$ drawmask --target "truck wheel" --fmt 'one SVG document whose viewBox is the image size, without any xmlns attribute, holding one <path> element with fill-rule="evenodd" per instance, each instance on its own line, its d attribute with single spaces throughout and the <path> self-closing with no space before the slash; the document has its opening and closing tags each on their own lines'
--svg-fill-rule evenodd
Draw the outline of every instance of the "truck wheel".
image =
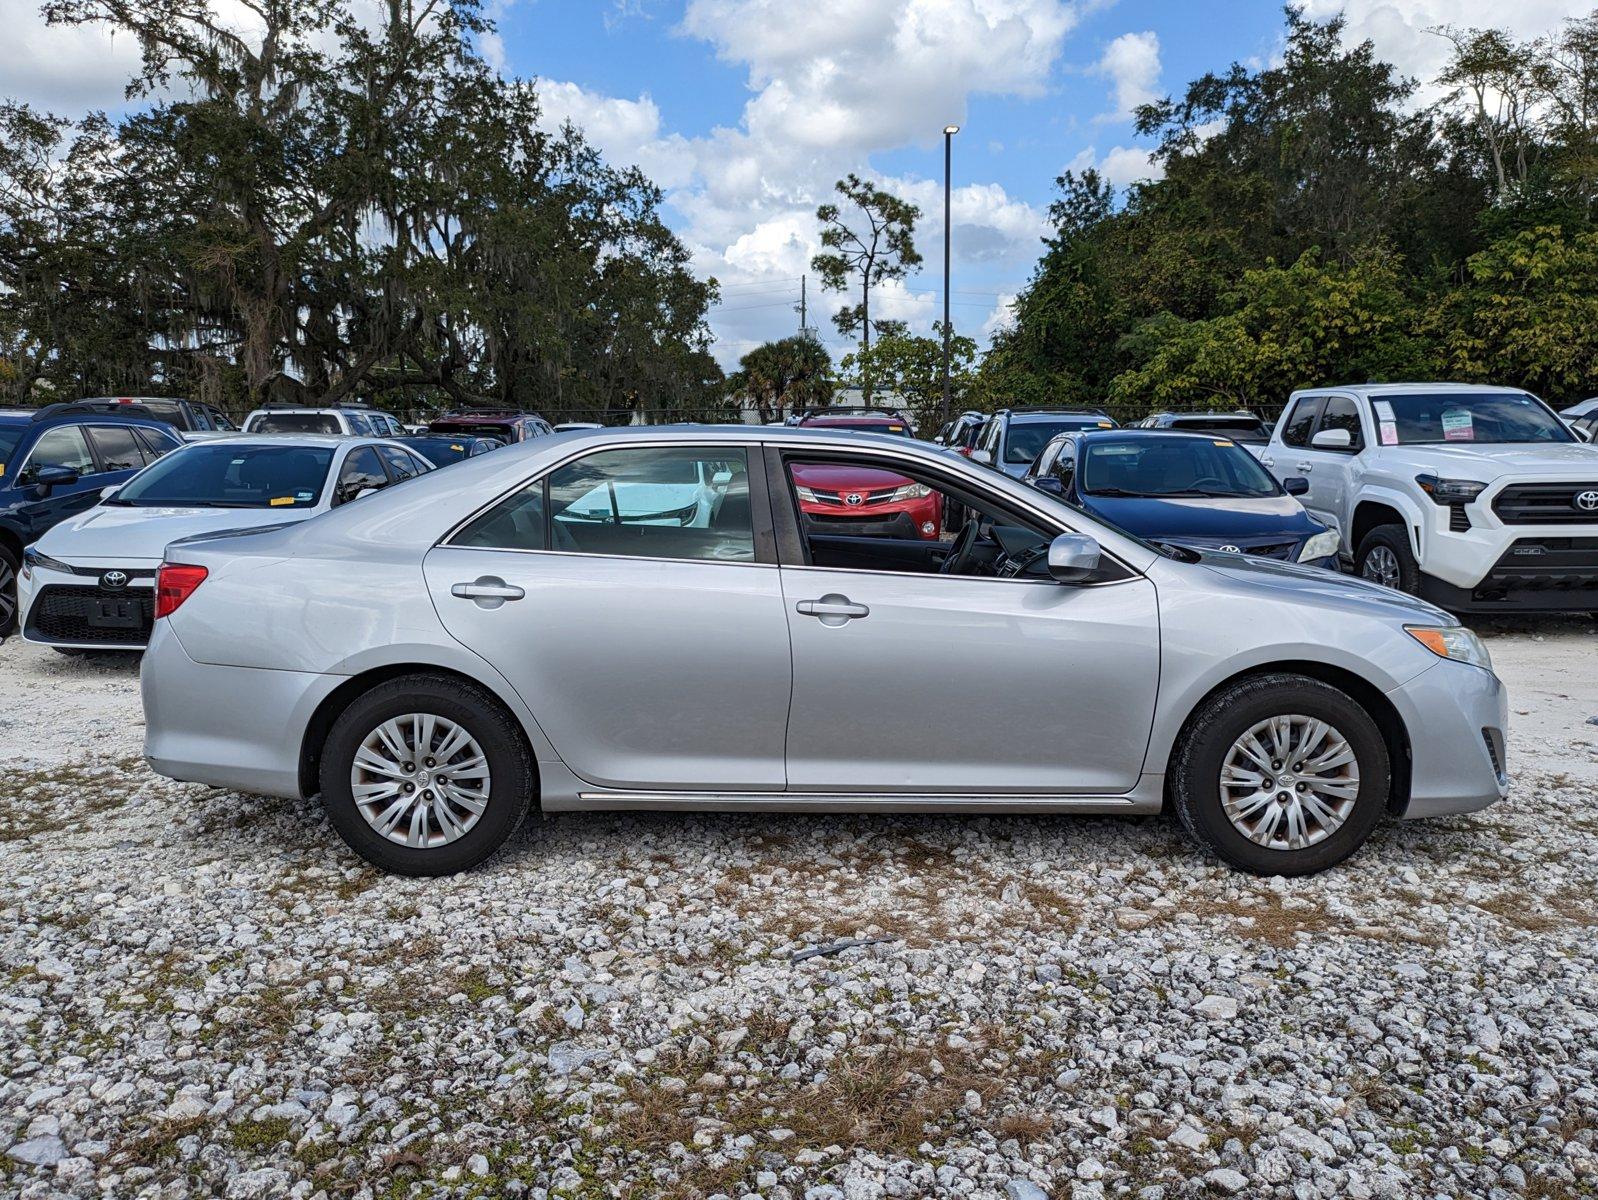
<svg viewBox="0 0 1598 1200">
<path fill-rule="evenodd" d="M 1384 524 L 1370 531 L 1360 543 L 1355 558 L 1355 572 L 1364 579 L 1410 594 L 1418 593 L 1420 569 L 1411 549 L 1406 531 L 1401 524 Z"/>
</svg>

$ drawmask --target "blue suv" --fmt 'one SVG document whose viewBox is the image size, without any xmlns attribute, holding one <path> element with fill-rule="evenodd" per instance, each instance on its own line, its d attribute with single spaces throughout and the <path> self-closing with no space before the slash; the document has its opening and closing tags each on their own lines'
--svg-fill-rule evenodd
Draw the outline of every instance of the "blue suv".
<svg viewBox="0 0 1598 1200">
<path fill-rule="evenodd" d="M 0 410 L 0 638 L 11 632 L 16 616 L 16 577 L 24 549 L 56 523 L 96 505 L 102 489 L 124 482 L 146 464 L 183 444 L 175 429 L 132 404 L 110 412 L 103 406 L 62 403 L 35 410 Z"/>
</svg>

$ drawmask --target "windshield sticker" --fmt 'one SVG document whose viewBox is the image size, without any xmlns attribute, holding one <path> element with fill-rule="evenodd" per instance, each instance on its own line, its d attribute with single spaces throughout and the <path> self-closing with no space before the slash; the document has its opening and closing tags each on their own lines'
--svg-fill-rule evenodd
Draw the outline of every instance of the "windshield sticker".
<svg viewBox="0 0 1598 1200">
<path fill-rule="evenodd" d="M 1226 440 L 1212 440 L 1212 444 L 1218 447 L 1230 448 L 1234 446 L 1233 442 Z"/>
<path fill-rule="evenodd" d="M 1103 429 L 1109 429 L 1115 427 L 1113 423 L 1108 421 L 1102 421 L 1097 423 L 1097 427 Z"/>
<path fill-rule="evenodd" d="M 299 502 L 311 502 L 314 498 L 314 493 L 310 491 L 301 491 L 296 494 L 296 500 Z"/>
<path fill-rule="evenodd" d="M 1372 403 L 1379 422 L 1395 422 L 1395 415 L 1391 403 L 1385 400 L 1377 400 Z"/>
<path fill-rule="evenodd" d="M 285 497 L 274 497 L 269 500 L 269 506 L 276 507 L 292 505 L 296 502 L 293 497 L 283 496 Z"/>
<path fill-rule="evenodd" d="M 1092 451 L 1095 456 L 1116 456 L 1137 455 L 1141 453 L 1141 448 L 1137 446 L 1112 446 L 1095 446 Z"/>
<path fill-rule="evenodd" d="M 464 445 L 453 444 L 449 447 L 453 452 L 463 453 L 465 449 Z"/>
<path fill-rule="evenodd" d="M 1398 445 L 1398 438 L 1396 423 L 1392 420 L 1383 419 L 1379 425 L 1379 436 L 1380 444 L 1387 446 Z"/>
<path fill-rule="evenodd" d="M 1467 410 L 1454 409 L 1456 410 L 1445 410 L 1441 415 L 1441 424 L 1445 440 L 1474 441 L 1474 435 L 1472 414 Z"/>
</svg>

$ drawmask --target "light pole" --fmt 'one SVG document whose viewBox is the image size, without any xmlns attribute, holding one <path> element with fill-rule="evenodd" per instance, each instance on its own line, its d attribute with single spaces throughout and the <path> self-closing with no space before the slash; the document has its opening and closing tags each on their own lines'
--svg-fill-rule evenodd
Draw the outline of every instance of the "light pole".
<svg viewBox="0 0 1598 1200">
<path fill-rule="evenodd" d="M 944 244 L 943 329 L 942 364 L 942 424 L 947 425 L 950 419 L 951 397 L 950 368 L 951 311 L 950 289 L 951 267 L 950 257 L 951 247 L 951 186 L 952 138 L 959 130 L 959 126 L 951 124 L 944 127 L 945 147 Z"/>
</svg>

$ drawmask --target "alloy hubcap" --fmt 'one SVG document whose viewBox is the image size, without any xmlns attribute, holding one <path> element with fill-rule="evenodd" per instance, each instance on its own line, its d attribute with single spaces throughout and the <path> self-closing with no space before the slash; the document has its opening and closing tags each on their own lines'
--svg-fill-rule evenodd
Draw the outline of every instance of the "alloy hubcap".
<svg viewBox="0 0 1598 1200">
<path fill-rule="evenodd" d="M 0 635 L 9 630 L 17 609 L 16 580 L 14 572 L 9 563 L 0 558 Z"/>
<path fill-rule="evenodd" d="M 1235 828 L 1252 842 L 1273 850 L 1297 850 L 1312 846 L 1330 836 L 1347 821 L 1358 798 L 1360 781 L 1357 759 L 1348 742 L 1336 728 L 1319 719 L 1302 715 L 1281 715 L 1257 723 L 1235 740 L 1223 761 L 1220 778 L 1221 806 Z"/>
<path fill-rule="evenodd" d="M 372 730 L 357 750 L 349 777 L 356 806 L 367 823 L 386 839 L 411 848 L 430 848 L 454 842 L 474 827 L 486 810 L 490 793 L 490 772 L 485 753 L 466 728 L 438 715 L 421 713 L 394 717 Z"/>
<path fill-rule="evenodd" d="M 1399 588 L 1400 578 L 1400 567 L 1396 556 L 1390 548 L 1380 545 L 1373 548 L 1366 557 L 1362 570 L 1362 577 L 1395 590 Z"/>
</svg>

